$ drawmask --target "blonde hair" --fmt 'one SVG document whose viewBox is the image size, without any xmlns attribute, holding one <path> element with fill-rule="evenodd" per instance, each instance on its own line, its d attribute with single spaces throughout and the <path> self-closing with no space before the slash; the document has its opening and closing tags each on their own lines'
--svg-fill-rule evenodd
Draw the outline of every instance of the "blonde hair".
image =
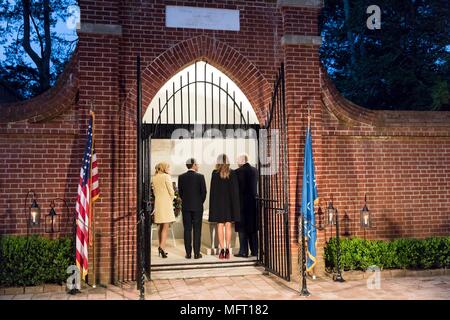
<svg viewBox="0 0 450 320">
<path fill-rule="evenodd" d="M 168 174 L 168 170 L 170 166 L 168 163 L 162 162 L 160 163 L 158 163 L 155 167 L 155 174 L 161 173 L 165 173 Z"/>
<path fill-rule="evenodd" d="M 215 169 L 217 170 L 219 174 L 222 179 L 226 179 L 229 178 L 230 172 L 230 164 L 228 158 L 225 154 L 220 154 L 222 155 L 219 155 Z"/>
</svg>

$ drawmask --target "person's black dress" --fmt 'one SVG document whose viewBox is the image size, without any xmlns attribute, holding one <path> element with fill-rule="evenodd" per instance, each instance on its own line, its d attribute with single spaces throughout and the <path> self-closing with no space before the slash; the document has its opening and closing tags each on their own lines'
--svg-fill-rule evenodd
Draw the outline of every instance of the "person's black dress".
<svg viewBox="0 0 450 320">
<path fill-rule="evenodd" d="M 230 176 L 226 179 L 222 179 L 218 171 L 214 170 L 212 174 L 210 189 L 209 212 L 209 221 L 221 223 L 230 222 L 235 222 L 240 220 L 240 210 L 239 187 L 236 173 L 232 170 L 230 170 Z"/>
</svg>

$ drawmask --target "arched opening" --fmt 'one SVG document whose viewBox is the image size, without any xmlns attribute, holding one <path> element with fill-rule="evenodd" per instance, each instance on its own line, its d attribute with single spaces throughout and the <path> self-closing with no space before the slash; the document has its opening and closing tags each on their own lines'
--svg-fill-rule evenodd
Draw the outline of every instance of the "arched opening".
<svg viewBox="0 0 450 320">
<path fill-rule="evenodd" d="M 184 225 L 180 208 L 175 203 L 176 220 L 170 226 L 165 252 L 169 253 L 169 259 L 161 258 L 158 253 L 159 242 L 157 224 L 152 224 L 150 234 L 146 236 L 148 240 L 147 250 L 150 255 L 147 259 L 152 271 L 152 278 L 158 277 L 158 271 L 172 268 L 189 272 L 189 268 L 197 268 L 199 264 L 211 266 L 221 262 L 239 266 L 256 265 L 257 258 L 239 258 L 232 255 L 229 261 L 218 260 L 219 247 L 215 224 L 208 221 L 209 209 L 209 194 L 211 175 L 216 163 L 217 155 L 224 153 L 229 157 L 232 169 L 237 169 L 237 157 L 242 154 L 248 155 L 249 163 L 254 166 L 258 166 L 258 134 L 259 124 L 257 116 L 249 100 L 236 83 L 224 73 L 203 60 L 192 63 L 171 77 L 156 93 L 148 105 L 143 117 L 144 159 L 144 195 L 152 195 L 151 178 L 155 172 L 155 165 L 162 162 L 170 164 L 170 175 L 176 191 L 178 187 L 178 177 L 188 170 L 185 164 L 187 159 L 194 157 L 199 165 L 198 172 L 204 175 L 206 183 L 207 193 L 201 224 L 201 240 L 200 252 L 203 256 L 201 260 L 185 259 Z M 230 245 L 233 254 L 239 250 L 239 239 L 233 228 L 233 233 Z"/>
<path fill-rule="evenodd" d="M 155 95 L 149 105 L 143 118 L 143 123 L 177 124 L 181 125 L 190 124 L 229 125 L 229 124 L 242 125 L 259 124 L 258 119 L 255 112 L 248 99 L 238 86 L 225 74 L 205 61 L 201 60 L 193 63 L 180 71 L 167 81 Z"/>
</svg>

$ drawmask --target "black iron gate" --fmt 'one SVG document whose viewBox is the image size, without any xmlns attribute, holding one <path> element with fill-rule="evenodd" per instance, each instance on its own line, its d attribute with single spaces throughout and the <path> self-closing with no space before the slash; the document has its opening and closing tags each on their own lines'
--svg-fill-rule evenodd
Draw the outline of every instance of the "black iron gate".
<svg viewBox="0 0 450 320">
<path fill-rule="evenodd" d="M 207 135 L 212 132 L 218 133 L 227 138 L 234 138 L 257 139 L 259 126 L 255 116 L 250 117 L 250 111 L 244 112 L 244 105 L 226 80 L 212 73 L 207 72 L 207 62 L 202 62 L 202 66 L 196 61 L 192 73 L 188 72 L 186 76 L 174 79 L 156 100 L 158 104 L 150 110 L 150 116 L 146 124 L 139 123 L 138 136 L 141 152 L 138 151 L 138 182 L 141 188 L 140 199 L 138 199 L 138 211 L 145 212 L 145 219 L 144 226 L 138 234 L 138 257 L 143 256 L 144 264 L 138 263 L 138 278 L 142 278 L 143 273 L 150 279 L 151 273 L 151 203 L 150 195 L 151 181 L 151 152 L 152 140 L 159 139 L 173 139 L 172 133 L 177 129 L 184 129 L 190 134 L 183 136 L 183 139 L 190 139 L 207 137 L 215 137 Z M 138 108 L 140 111 L 140 76 L 138 76 Z"/>
<path fill-rule="evenodd" d="M 273 95 L 266 123 L 259 135 L 259 153 L 260 163 L 259 168 L 260 176 L 258 204 L 259 205 L 260 247 L 259 262 L 265 266 L 265 270 L 289 281 L 291 272 L 290 238 L 289 233 L 289 192 L 288 179 L 287 126 L 285 107 L 285 95 L 284 66 L 282 65 L 274 84 Z"/>
<path fill-rule="evenodd" d="M 259 261 L 267 271 L 289 281 L 291 272 L 291 265 L 289 223 L 287 137 L 285 104 L 284 69 L 282 64 L 274 85 L 272 100 L 265 125 L 261 126 L 250 120 L 249 113 L 243 112 L 242 103 L 236 101 L 235 93 L 228 90 L 228 83 L 215 78 L 213 74 L 207 76 L 205 67 L 201 78 L 197 77 L 197 63 L 195 63 L 194 77 L 180 78 L 176 85 L 174 80 L 170 94 L 166 89 L 162 101 L 159 98 L 157 108 L 152 109 L 149 123 L 138 125 L 138 168 L 138 220 L 145 220 L 138 232 L 138 271 L 138 278 L 143 279 L 143 274 L 150 278 L 151 264 L 151 238 L 150 234 L 151 226 L 150 213 L 152 209 L 150 205 L 151 149 L 152 139 L 170 139 L 174 129 L 184 128 L 190 135 L 182 138 L 204 137 L 204 133 L 208 130 L 213 129 L 228 137 L 229 129 L 240 129 L 248 135 L 244 138 L 258 139 L 259 153 L 259 198 L 258 196 L 260 234 L 259 241 Z M 210 89 L 211 97 L 208 102 L 205 94 L 201 103 L 196 97 L 201 89 L 205 93 Z M 140 110 L 140 78 L 139 74 L 138 79 L 138 110 Z M 199 136 L 196 127 L 199 121 L 203 122 Z M 139 219 L 139 212 L 145 212 L 145 218 Z M 203 119 L 197 119 L 200 115 L 200 107 L 204 114 Z M 236 131 L 232 131 L 235 139 Z M 214 118 L 215 111 L 219 110 Z M 191 93 L 195 99 L 190 98 Z"/>
</svg>

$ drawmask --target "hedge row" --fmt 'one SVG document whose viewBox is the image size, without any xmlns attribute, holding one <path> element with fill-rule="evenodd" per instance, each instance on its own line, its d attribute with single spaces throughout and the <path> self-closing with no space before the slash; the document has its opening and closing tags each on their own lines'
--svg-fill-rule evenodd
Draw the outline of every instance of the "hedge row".
<svg viewBox="0 0 450 320">
<path fill-rule="evenodd" d="M 425 269 L 450 267 L 450 236 L 446 237 L 435 237 L 424 239 L 397 239 L 392 241 L 372 240 L 365 240 L 358 238 L 345 238 L 340 240 L 341 254 L 341 268 L 344 270 L 366 270 L 370 266 L 375 265 L 383 269 Z M 332 238 L 327 243 L 325 247 L 325 264 L 328 269 L 336 269 L 336 239 Z"/>
<path fill-rule="evenodd" d="M 29 237 L 21 236 L 0 236 L 0 286 L 28 286 L 37 285 L 45 283 L 56 283 L 60 284 L 66 281 L 67 277 L 69 276 L 66 272 L 68 266 L 74 263 L 73 241 L 69 238 L 49 239 L 42 236 L 34 235 Z"/>
</svg>

